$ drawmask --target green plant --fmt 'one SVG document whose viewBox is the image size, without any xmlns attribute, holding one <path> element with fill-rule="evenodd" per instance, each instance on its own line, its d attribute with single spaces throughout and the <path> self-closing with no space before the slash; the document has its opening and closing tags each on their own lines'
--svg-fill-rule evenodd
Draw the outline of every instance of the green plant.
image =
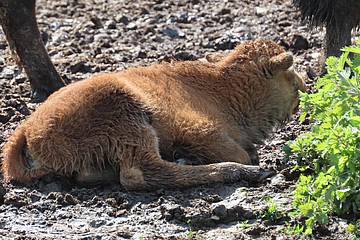
<svg viewBox="0 0 360 240">
<path fill-rule="evenodd" d="M 187 234 L 188 239 L 194 239 L 196 235 L 196 231 L 194 231 L 191 223 L 191 222 L 190 218 L 187 222 L 188 228 L 189 228 L 189 232 Z"/>
<path fill-rule="evenodd" d="M 263 214 L 263 218 L 270 221 L 271 222 L 275 222 L 281 218 L 283 214 L 282 213 L 279 209 L 279 208 L 275 201 L 271 198 L 266 198 L 267 206 L 265 213 Z"/>
<path fill-rule="evenodd" d="M 348 230 L 347 228 L 348 232 L 349 232 L 353 234 L 357 237 L 360 237 L 360 220 L 358 220 L 354 223 L 356 224 L 349 224 L 348 226 Z"/>
<path fill-rule="evenodd" d="M 295 236 L 299 236 L 303 234 L 304 230 L 304 226 L 300 225 L 301 224 L 291 225 L 287 223 L 285 229 L 284 227 L 284 232 L 286 235 Z"/>
<path fill-rule="evenodd" d="M 246 221 L 239 222 L 238 227 L 241 229 L 247 229 L 251 227 L 252 225 L 248 220 L 244 220 Z"/>
<path fill-rule="evenodd" d="M 344 48 L 344 52 L 340 58 L 331 57 L 327 59 L 327 75 L 319 79 L 315 87 L 317 92 L 313 94 L 301 94 L 301 107 L 304 111 L 299 120 L 304 120 L 308 114 L 313 124 L 312 130 L 302 135 L 290 144 L 291 153 L 296 157 L 300 169 L 311 169 L 314 175 L 300 177 L 295 191 L 294 202 L 297 215 L 306 218 L 305 225 L 306 225 L 305 234 L 311 234 L 316 224 L 327 224 L 329 214 L 359 213 L 360 209 L 360 41 L 357 46 Z M 349 59 L 349 54 L 353 54 L 353 58 Z"/>
</svg>

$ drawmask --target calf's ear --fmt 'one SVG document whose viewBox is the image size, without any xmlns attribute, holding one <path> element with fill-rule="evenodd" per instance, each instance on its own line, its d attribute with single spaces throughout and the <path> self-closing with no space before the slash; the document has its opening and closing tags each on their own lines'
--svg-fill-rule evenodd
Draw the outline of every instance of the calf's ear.
<svg viewBox="0 0 360 240">
<path fill-rule="evenodd" d="M 212 53 L 214 54 L 209 54 L 205 56 L 206 60 L 211 63 L 216 63 L 222 61 L 225 57 L 226 55 L 222 53 Z"/>
<path fill-rule="evenodd" d="M 293 65 L 293 55 L 289 52 L 285 52 L 278 55 L 272 57 L 269 61 L 269 69 L 273 75 L 275 75 L 280 72 L 286 71 L 288 69 Z"/>
</svg>

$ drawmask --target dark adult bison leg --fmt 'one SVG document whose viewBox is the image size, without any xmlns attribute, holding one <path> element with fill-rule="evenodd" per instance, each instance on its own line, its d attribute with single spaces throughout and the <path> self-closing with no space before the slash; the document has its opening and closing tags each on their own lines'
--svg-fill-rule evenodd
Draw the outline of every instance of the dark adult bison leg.
<svg viewBox="0 0 360 240">
<path fill-rule="evenodd" d="M 1 24 L 12 51 L 16 51 L 19 57 L 19 63 L 23 66 L 30 81 L 32 92 L 32 96 L 33 100 L 38 102 L 43 101 L 52 93 L 65 85 L 64 81 L 60 77 L 52 63 L 41 38 L 37 24 L 35 14 L 35 0 L 0 0 L 0 22 Z"/>
<path fill-rule="evenodd" d="M 345 18 L 342 22 L 341 26 L 339 26 L 337 30 L 333 25 L 326 25 L 325 46 L 325 56 L 327 57 L 331 56 L 335 56 L 339 57 L 341 54 L 341 49 L 346 46 L 351 45 L 351 34 L 352 26 L 348 23 L 346 19 Z"/>
</svg>

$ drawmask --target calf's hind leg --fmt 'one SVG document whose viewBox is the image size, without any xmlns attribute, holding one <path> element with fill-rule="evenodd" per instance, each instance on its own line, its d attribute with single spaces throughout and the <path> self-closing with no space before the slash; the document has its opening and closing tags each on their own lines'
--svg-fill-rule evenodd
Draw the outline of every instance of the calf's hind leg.
<svg viewBox="0 0 360 240">
<path fill-rule="evenodd" d="M 251 166 L 233 162 L 213 163 L 215 164 L 193 166 L 185 165 L 178 165 L 174 163 L 163 160 L 160 156 L 157 137 L 156 133 L 152 126 L 148 124 L 143 124 L 141 133 L 137 137 L 138 144 L 134 145 L 124 144 L 118 148 L 123 150 L 118 153 L 118 158 L 120 170 L 120 181 L 123 186 L 130 190 L 150 190 L 160 188 L 182 188 L 195 186 L 205 184 L 210 184 L 222 182 L 233 182 L 243 180 L 254 182 L 258 182 L 271 173 L 265 172 L 257 166 Z"/>
<path fill-rule="evenodd" d="M 116 182 L 118 178 L 118 174 L 116 174 L 116 169 L 111 166 L 107 166 L 106 168 L 102 169 L 93 169 L 89 171 L 84 171 L 79 173 L 75 176 L 75 180 L 78 184 L 83 185 L 95 185 L 99 184 Z"/>
</svg>

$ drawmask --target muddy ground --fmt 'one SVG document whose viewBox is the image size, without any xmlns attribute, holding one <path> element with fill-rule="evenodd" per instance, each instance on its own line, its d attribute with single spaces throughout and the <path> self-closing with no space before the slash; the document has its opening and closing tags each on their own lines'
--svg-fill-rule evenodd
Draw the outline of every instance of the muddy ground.
<svg viewBox="0 0 360 240">
<path fill-rule="evenodd" d="M 0 184 L 0 239 L 192 239 L 299 239 L 292 235 L 287 224 L 296 223 L 281 212 L 291 212 L 291 195 L 298 174 L 290 172 L 291 163 L 285 159 L 282 150 L 284 144 L 309 128 L 307 123 L 300 124 L 296 118 L 278 131 L 260 147 L 261 166 L 277 169 L 277 175 L 258 186 L 248 186 L 246 182 L 208 186 L 176 191 L 161 190 L 154 192 L 127 192 L 117 183 L 89 188 L 74 185 L 66 180 L 54 177 L 47 177 L 30 185 Z M 68 81 L 77 81 L 99 72 L 117 71 L 131 66 L 144 65 L 171 59 L 191 60 L 203 57 L 208 53 L 233 49 L 241 41 L 258 38 L 266 38 L 274 40 L 293 52 L 296 57 L 296 68 L 309 76 L 308 85 L 313 85 L 321 50 L 321 43 L 324 33 L 323 29 L 310 30 L 302 21 L 289 0 L 222 0 L 210 1 L 188 0 L 121 1 L 111 0 L 65 0 L 57 1 L 37 0 L 37 17 L 44 41 L 51 57 L 62 77 Z M 9 134 L 38 106 L 30 101 L 29 83 L 12 58 L 3 34 L 0 33 L 0 148 Z M 315 239 L 349 239 L 353 237 L 346 232 L 348 220 L 333 217 L 327 226 L 317 229 Z M 278 217 L 273 221 L 266 216 L 269 199 L 273 199 L 278 207 Z"/>
</svg>

